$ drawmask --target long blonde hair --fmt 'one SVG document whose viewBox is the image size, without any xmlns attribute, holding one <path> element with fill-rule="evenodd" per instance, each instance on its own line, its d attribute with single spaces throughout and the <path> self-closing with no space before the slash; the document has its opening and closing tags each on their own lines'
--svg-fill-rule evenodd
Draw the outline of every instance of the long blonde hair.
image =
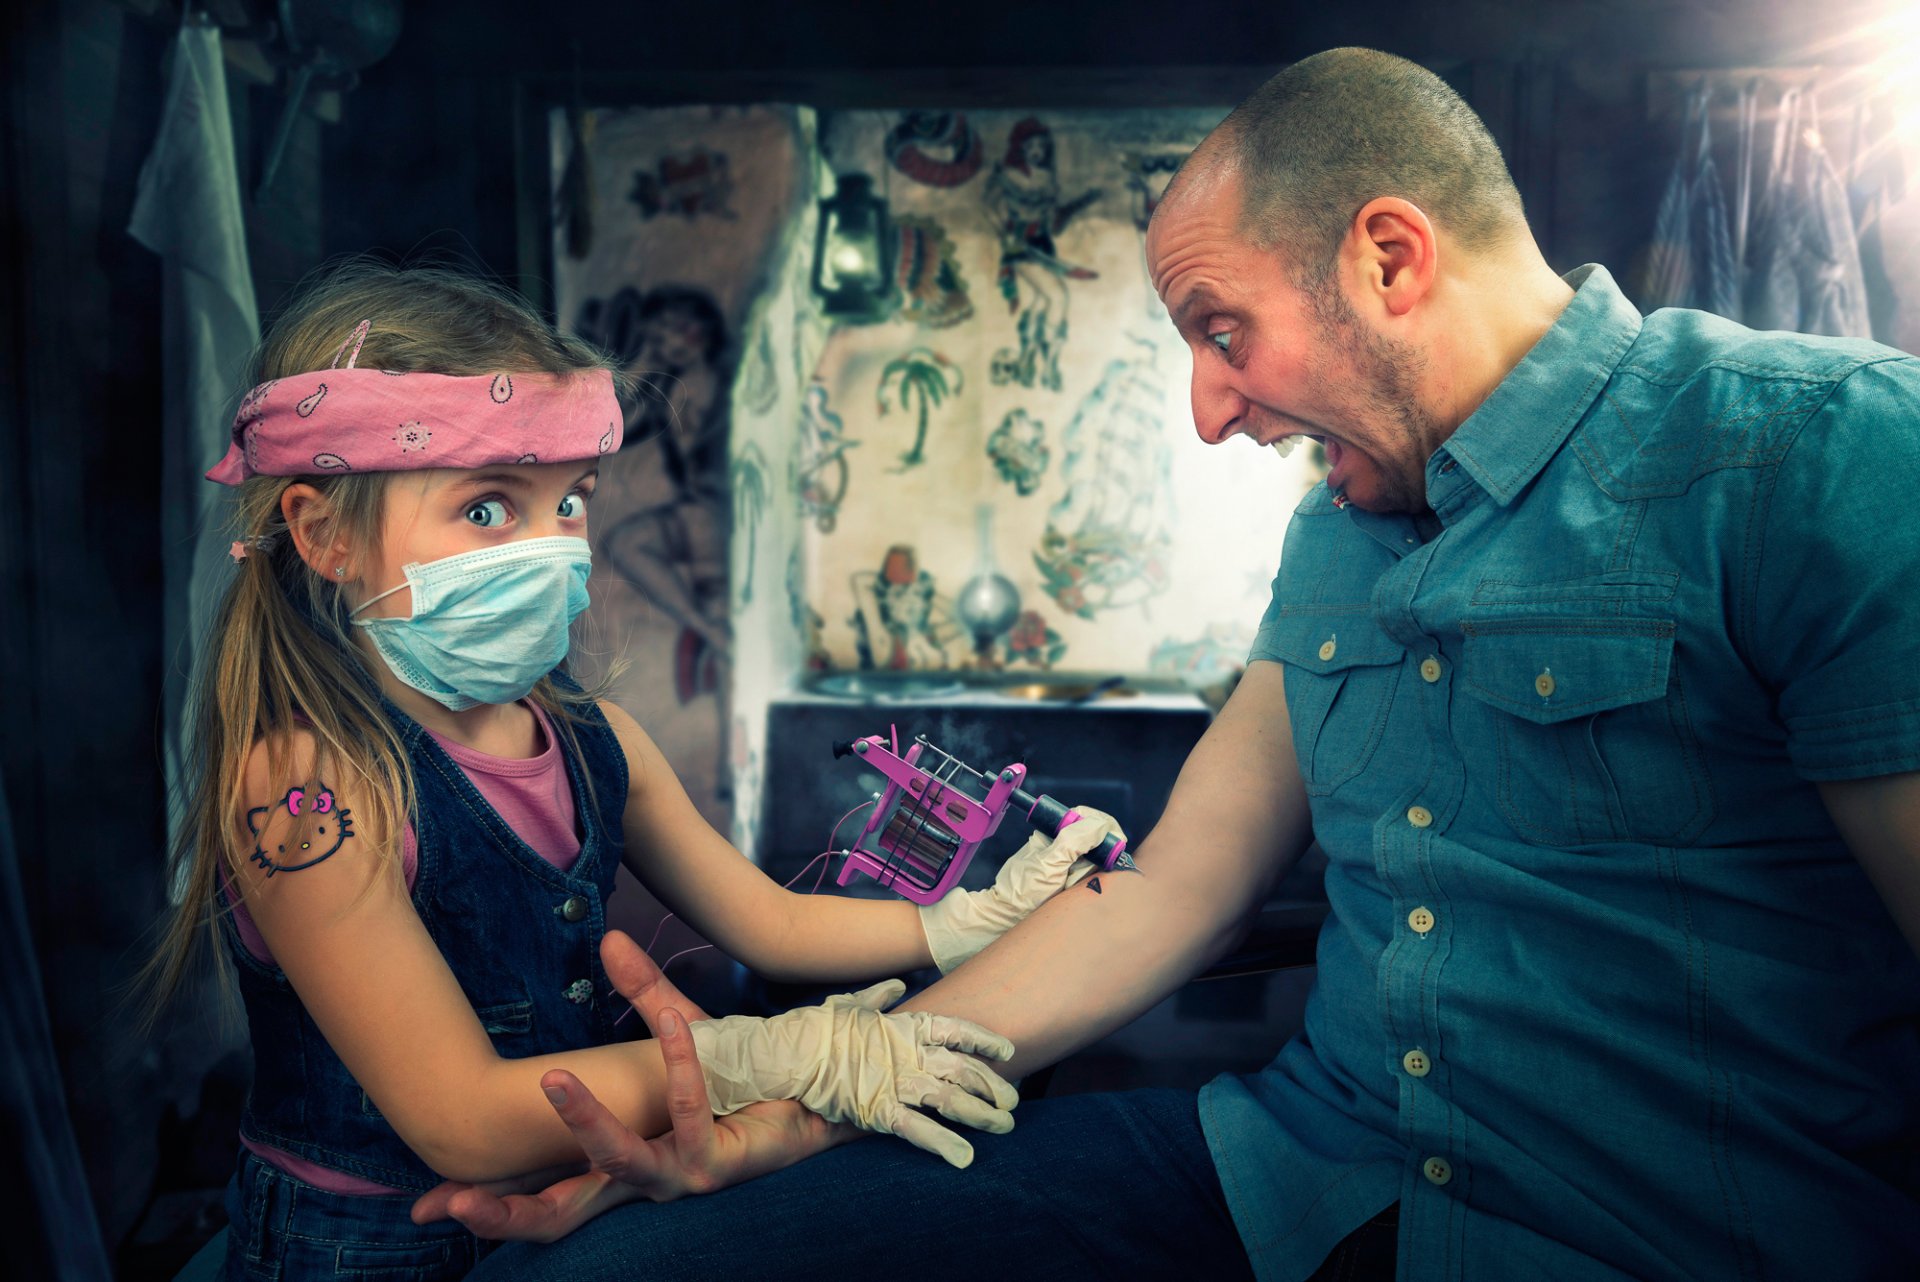
<svg viewBox="0 0 1920 1282">
<path fill-rule="evenodd" d="M 202 946 L 218 942 L 223 869 L 237 869 L 246 857 L 246 809 L 271 800 L 244 796 L 246 764 L 257 743 L 265 742 L 271 776 L 289 786 L 347 785 L 368 827 L 390 835 L 387 870 L 399 877 L 399 837 L 414 810 L 415 792 L 405 744 L 383 709 L 377 681 L 351 636 L 341 589 L 306 565 L 294 546 L 280 500 L 290 484 L 311 484 L 325 497 L 310 534 L 323 545 L 342 539 L 355 548 L 377 548 L 389 473 L 252 478 L 239 487 L 235 536 L 249 548 L 219 606 L 187 699 L 186 817 L 169 850 L 169 883 L 179 899 L 140 978 L 159 1000 L 142 1005 L 152 1019 L 191 974 Z M 361 367 L 460 375 L 612 369 L 624 381 L 609 355 L 559 331 L 515 294 L 473 276 L 437 267 L 398 267 L 358 258 L 316 273 L 281 311 L 252 360 L 249 385 L 326 367 L 361 319 L 372 320 L 356 361 Z M 602 690 L 568 690 L 543 677 L 531 693 L 575 750 L 574 722 Z M 293 779 L 291 740 L 296 728 L 310 733 L 317 749 L 311 779 Z M 226 880 L 227 895 L 239 894 L 239 881 Z"/>
</svg>

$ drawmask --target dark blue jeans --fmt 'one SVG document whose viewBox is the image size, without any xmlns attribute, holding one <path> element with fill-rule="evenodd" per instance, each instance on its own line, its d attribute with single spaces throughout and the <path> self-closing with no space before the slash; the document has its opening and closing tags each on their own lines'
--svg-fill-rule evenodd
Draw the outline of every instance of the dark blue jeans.
<svg viewBox="0 0 1920 1282">
<path fill-rule="evenodd" d="M 473 1276 L 475 1280 L 658 1282 L 731 1278 L 812 1279 L 912 1278 L 915 1282 L 977 1282 L 982 1277 L 1080 1282 L 1089 1277 L 1225 1282 L 1252 1278 L 1198 1121 L 1194 1091 L 1150 1090 L 1120 1094 L 1064 1096 L 1023 1103 L 1013 1132 L 1003 1137 L 967 1132 L 977 1154 L 972 1167 L 960 1171 L 896 1139 L 865 1139 L 720 1193 L 665 1204 L 635 1203 L 612 1210 L 553 1245 L 509 1244 L 496 1251 Z"/>
<path fill-rule="evenodd" d="M 451 1221 L 418 1227 L 409 1220 L 414 1195 L 363 1197 L 327 1192 L 286 1174 L 243 1149 L 225 1200 L 229 1217 L 225 1276 L 229 1282 L 304 1282 L 308 1279 L 352 1279 L 356 1282 L 449 1282 L 464 1277 L 491 1247 Z"/>
</svg>

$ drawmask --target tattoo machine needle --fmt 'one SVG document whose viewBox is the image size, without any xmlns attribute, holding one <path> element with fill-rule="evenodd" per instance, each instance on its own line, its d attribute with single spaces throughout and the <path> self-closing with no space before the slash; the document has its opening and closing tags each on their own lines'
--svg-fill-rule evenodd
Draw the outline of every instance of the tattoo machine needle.
<svg viewBox="0 0 1920 1282">
<path fill-rule="evenodd" d="M 1081 818 L 1080 814 L 1050 796 L 1026 792 L 1027 772 L 1023 763 L 1010 763 L 991 775 L 978 771 L 919 735 L 902 756 L 896 733 L 887 738 L 876 734 L 834 745 L 834 757 L 857 756 L 881 773 L 887 784 L 859 839 L 851 845 L 836 882 L 845 886 L 856 874 L 865 875 L 917 903 L 932 904 L 955 887 L 980 843 L 992 836 L 1009 810 L 1021 814 L 1034 829 L 1052 838 Z M 1135 869 L 1123 836 L 1111 833 L 1087 856 L 1103 871 Z"/>
</svg>

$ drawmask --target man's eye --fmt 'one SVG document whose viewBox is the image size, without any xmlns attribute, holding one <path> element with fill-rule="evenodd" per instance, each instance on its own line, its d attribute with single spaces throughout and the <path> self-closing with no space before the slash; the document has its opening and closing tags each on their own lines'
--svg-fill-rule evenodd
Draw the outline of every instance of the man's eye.
<svg viewBox="0 0 1920 1282">
<path fill-rule="evenodd" d="M 465 514 L 467 519 L 472 523 L 483 528 L 496 528 L 504 524 L 508 518 L 507 509 L 502 501 L 494 499 L 475 502 L 470 505 Z"/>
<path fill-rule="evenodd" d="M 1207 335 L 1208 341 L 1214 343 L 1219 351 L 1225 354 L 1230 353 L 1232 344 L 1232 336 L 1231 331 L 1218 331 Z"/>
<path fill-rule="evenodd" d="M 558 508 L 558 515 L 564 519 L 583 519 L 587 513 L 587 496 L 579 491 L 568 494 L 561 502 Z"/>
</svg>

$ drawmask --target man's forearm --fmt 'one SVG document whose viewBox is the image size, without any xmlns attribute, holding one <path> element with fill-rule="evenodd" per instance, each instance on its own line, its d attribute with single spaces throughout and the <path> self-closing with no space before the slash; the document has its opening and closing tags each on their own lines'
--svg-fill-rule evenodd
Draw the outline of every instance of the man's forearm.
<svg viewBox="0 0 1920 1282">
<path fill-rule="evenodd" d="M 1241 935 L 1278 880 L 1312 841 L 1311 814 L 1294 758 L 1280 664 L 1262 661 L 1251 664 L 1235 693 L 1185 764 L 1162 819 L 1138 850 L 1139 873 L 1102 873 L 1055 897 L 972 960 L 914 999 L 913 1005 L 972 1020 L 1010 1038 L 1017 1049 L 1011 1072 L 1028 1072 L 1056 1061 L 1144 1012 L 1225 952 Z"/>
<path fill-rule="evenodd" d="M 1018 1076 L 1051 1064 L 1143 1013 L 1230 948 L 1265 892 L 1208 902 L 1190 885 L 1183 888 L 1164 863 L 1156 879 L 1150 848 L 1141 851 L 1142 873 L 1101 873 L 1058 895 L 966 964 L 905 1004 L 979 1022 L 1015 1042 L 1016 1056 L 1006 1072 Z"/>
</svg>

